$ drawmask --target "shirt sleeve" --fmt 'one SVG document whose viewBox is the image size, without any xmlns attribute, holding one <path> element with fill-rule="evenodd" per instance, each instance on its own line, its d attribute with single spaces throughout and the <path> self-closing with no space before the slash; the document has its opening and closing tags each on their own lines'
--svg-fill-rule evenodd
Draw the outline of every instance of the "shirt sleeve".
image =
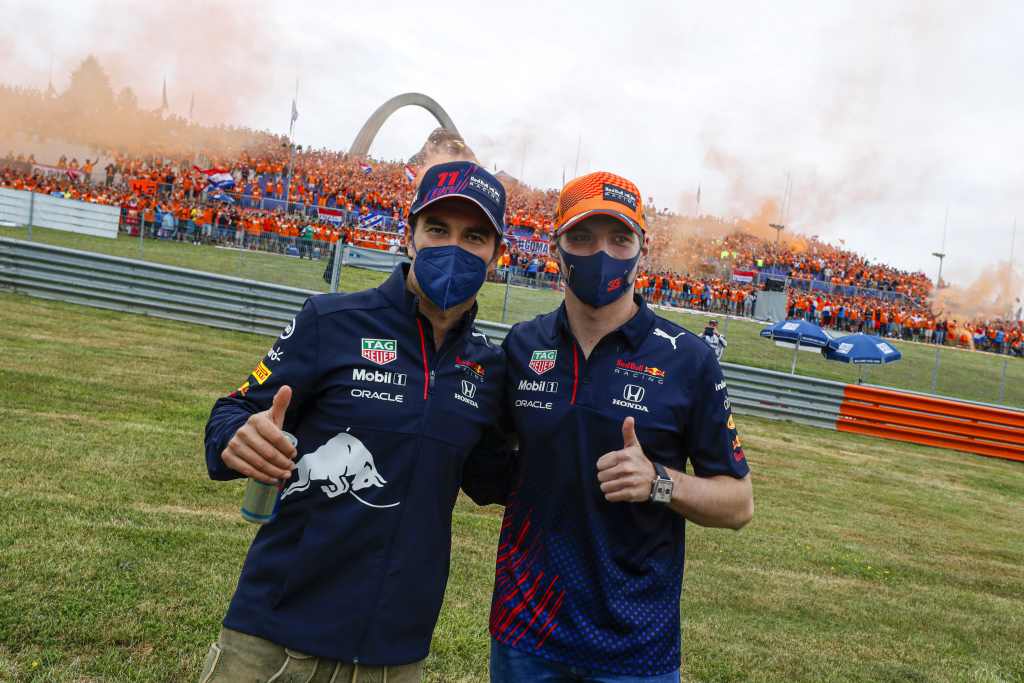
<svg viewBox="0 0 1024 683">
<path fill-rule="evenodd" d="M 291 431 L 303 407 L 315 394 L 316 382 L 316 364 L 319 347 L 319 335 L 316 311 L 311 301 L 307 300 L 303 308 L 273 344 L 261 362 L 256 366 L 242 385 L 228 396 L 218 399 L 212 409 L 205 433 L 205 450 L 209 476 L 215 480 L 228 480 L 242 477 L 241 473 L 229 468 L 224 464 L 221 454 L 237 430 L 253 415 L 269 409 L 279 389 L 287 384 L 294 394 L 285 415 L 284 430 Z"/>
<path fill-rule="evenodd" d="M 506 504 L 508 496 L 515 473 L 516 465 L 515 453 L 509 449 L 514 433 L 507 396 L 503 390 L 502 398 L 491 424 L 486 428 L 480 441 L 469 454 L 463 465 L 462 489 L 477 505 Z M 507 359 L 507 344 L 511 331 L 501 343 L 501 354 Z"/>
<path fill-rule="evenodd" d="M 694 400 L 687 419 L 688 423 L 683 431 L 686 436 L 685 451 L 696 476 L 705 477 L 728 475 L 739 479 L 745 477 L 749 472 L 734 420 L 722 370 L 714 354 L 708 353 L 699 371 L 693 387 Z"/>
<path fill-rule="evenodd" d="M 508 437 L 510 429 L 506 427 L 507 419 L 503 417 L 496 425 L 486 429 L 481 440 L 470 453 L 464 462 L 461 489 L 479 506 L 495 504 L 506 506 L 516 467 L 515 452 L 509 450 L 509 441 Z M 503 405 L 501 412 L 502 416 L 508 414 Z"/>
</svg>

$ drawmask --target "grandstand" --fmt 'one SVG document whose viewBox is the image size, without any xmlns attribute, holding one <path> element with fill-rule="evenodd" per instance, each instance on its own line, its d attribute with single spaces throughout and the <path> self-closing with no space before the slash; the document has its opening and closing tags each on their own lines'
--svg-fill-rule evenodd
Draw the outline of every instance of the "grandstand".
<svg viewBox="0 0 1024 683">
<path fill-rule="evenodd" d="M 40 144 L 55 137 L 95 151 L 87 158 L 36 159 L 32 151 L 9 152 L 0 164 L 0 187 L 121 208 L 119 232 L 128 237 L 289 255 L 299 258 L 327 258 L 337 242 L 401 254 L 405 252 L 403 233 L 418 170 L 404 161 L 379 161 L 342 152 L 293 146 L 285 137 L 244 128 L 198 126 L 178 117 L 137 110 L 130 92 L 114 96 L 97 61 L 89 57 L 72 76 L 71 86 L 57 98 L 37 90 L 0 87 L 0 117 L 8 137 L 15 131 Z M 935 284 L 922 273 L 911 273 L 877 263 L 849 251 L 796 235 L 777 244 L 761 234 L 766 226 L 705 216 L 687 218 L 661 208 L 652 197 L 647 201 L 652 259 L 649 270 L 640 274 L 637 286 L 652 304 L 749 316 L 760 285 L 768 276 L 787 279 L 787 313 L 833 329 L 1023 356 L 1024 328 L 1012 311 L 987 311 L 967 318 L 935 305 Z M 509 251 L 500 264 L 495 278 L 541 288 L 559 288 L 557 265 L 546 256 L 558 190 L 531 188 L 502 172 L 498 174 L 508 191 Z M 87 119 L 74 113 L 85 104 L 98 114 Z M 210 184 L 209 170 L 223 171 L 217 186 Z M 411 161 L 423 163 L 423 150 Z"/>
</svg>

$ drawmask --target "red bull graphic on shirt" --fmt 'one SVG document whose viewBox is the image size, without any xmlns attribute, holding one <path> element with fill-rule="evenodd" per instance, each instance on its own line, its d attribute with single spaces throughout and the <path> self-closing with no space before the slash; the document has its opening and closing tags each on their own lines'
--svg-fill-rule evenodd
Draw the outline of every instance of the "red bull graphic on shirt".
<svg viewBox="0 0 1024 683">
<path fill-rule="evenodd" d="M 666 375 L 665 371 L 658 368 L 619 359 L 616 361 L 616 373 L 624 372 L 627 376 L 640 377 L 645 376 L 650 380 L 656 379 L 660 382 L 663 382 Z"/>
<path fill-rule="evenodd" d="M 481 364 L 472 362 L 461 358 L 457 355 L 456 358 L 456 365 L 461 369 L 477 377 L 478 379 L 483 380 L 484 374 L 484 369 Z"/>
</svg>

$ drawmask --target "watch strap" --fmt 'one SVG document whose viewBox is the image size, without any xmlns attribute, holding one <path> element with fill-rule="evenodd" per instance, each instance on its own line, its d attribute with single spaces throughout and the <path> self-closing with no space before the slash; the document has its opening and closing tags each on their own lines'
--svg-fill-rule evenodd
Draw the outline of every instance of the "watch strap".
<svg viewBox="0 0 1024 683">
<path fill-rule="evenodd" d="M 662 479 L 671 479 L 668 474 L 664 466 L 656 462 L 652 462 L 655 469 L 658 477 Z"/>
</svg>

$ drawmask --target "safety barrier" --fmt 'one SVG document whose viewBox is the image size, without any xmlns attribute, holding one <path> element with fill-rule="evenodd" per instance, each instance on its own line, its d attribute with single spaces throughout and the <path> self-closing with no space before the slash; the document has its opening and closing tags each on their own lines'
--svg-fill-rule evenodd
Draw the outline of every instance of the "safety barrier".
<svg viewBox="0 0 1024 683">
<path fill-rule="evenodd" d="M 318 292 L 0 237 L 0 289 L 51 299 L 277 337 L 306 299 Z M 789 421 L 829 429 L 1024 461 L 1024 411 L 798 376 L 736 364 L 722 363 L 731 405 L 734 413 Z M 511 326 L 478 320 L 475 326 L 496 341 L 504 338 Z"/>
<path fill-rule="evenodd" d="M 0 237 L 0 290 L 114 310 L 146 314 L 157 317 L 207 325 L 212 327 L 277 336 L 309 297 L 321 292 L 278 285 L 30 242 Z M 487 334 L 502 338 L 508 327 L 479 320 L 477 327 Z"/>
<path fill-rule="evenodd" d="M 846 385 L 843 401 L 836 427 L 840 431 L 878 436 L 918 444 L 942 447 L 995 457 L 1024 461 L 1024 413 L 1015 411 L 858 385 Z"/>
</svg>

